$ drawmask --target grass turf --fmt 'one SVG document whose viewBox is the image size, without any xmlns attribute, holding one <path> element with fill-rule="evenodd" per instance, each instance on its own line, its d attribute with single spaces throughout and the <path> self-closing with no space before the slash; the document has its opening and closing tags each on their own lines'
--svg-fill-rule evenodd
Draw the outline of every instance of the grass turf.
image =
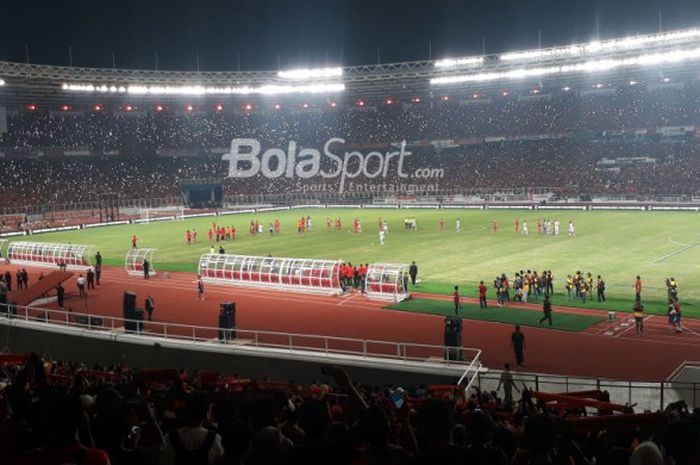
<svg viewBox="0 0 700 465">
<path fill-rule="evenodd" d="M 539 321 L 542 316 L 540 311 L 517 308 L 491 306 L 486 309 L 481 309 L 478 304 L 463 303 L 459 316 L 468 319 L 535 327 L 539 327 Z M 390 306 L 391 309 L 424 313 L 447 316 L 454 316 L 454 306 L 453 302 L 418 298 L 404 301 Z M 571 314 L 561 314 L 554 312 L 552 328 L 567 331 L 581 331 L 604 320 L 604 318 L 595 316 Z M 546 322 L 541 326 L 549 327 Z"/>
<path fill-rule="evenodd" d="M 418 262 L 420 284 L 415 290 L 450 295 L 453 285 L 459 285 L 465 295 L 474 296 L 478 282 L 483 279 L 489 287 L 496 274 L 506 273 L 511 277 L 516 270 L 552 270 L 555 277 L 554 304 L 629 311 L 632 305 L 634 276 L 641 274 L 644 284 L 643 299 L 650 313 L 665 313 L 664 277 L 675 277 L 678 281 L 685 317 L 700 317 L 700 287 L 693 286 L 700 281 L 700 246 L 700 215 L 694 212 L 580 211 L 384 209 L 301 209 L 295 210 L 188 219 L 179 221 L 67 231 L 17 238 L 21 240 L 91 244 L 101 251 L 107 265 L 122 266 L 131 233 L 140 237 L 139 246 L 157 248 L 154 262 L 157 269 L 195 272 L 200 254 L 210 251 L 206 234 L 213 220 L 222 225 L 235 225 L 238 230 L 237 240 L 224 243 L 227 253 L 337 259 L 354 262 Z M 604 304 L 568 302 L 562 293 L 565 276 L 577 270 L 603 275 L 607 283 L 608 302 Z M 259 220 L 266 224 L 278 217 L 283 225 L 281 235 L 270 237 L 267 232 L 260 236 L 250 236 L 247 231 L 250 220 Z M 557 237 L 544 237 L 536 235 L 536 221 L 544 216 L 561 220 L 563 234 Z M 307 214 L 314 219 L 314 229 L 303 236 L 296 233 L 296 219 Z M 380 217 L 389 221 L 389 233 L 384 247 L 378 245 L 377 224 Z M 530 236 L 515 235 L 513 224 L 515 217 L 528 222 Z M 326 217 L 343 219 L 343 232 L 326 231 Z M 198 229 L 199 243 L 189 246 L 185 245 L 184 236 L 186 229 Z M 403 218 L 417 217 L 418 231 L 406 231 L 403 226 Z M 364 233 L 352 234 L 349 230 L 354 217 L 362 219 Z M 565 229 L 569 220 L 576 221 L 577 237 L 566 237 Z M 497 236 L 491 233 L 491 222 L 494 218 L 501 224 Z M 455 221 L 458 217 L 463 225 L 461 233 L 455 232 Z M 445 220 L 445 231 L 439 231 L 438 220 Z"/>
</svg>

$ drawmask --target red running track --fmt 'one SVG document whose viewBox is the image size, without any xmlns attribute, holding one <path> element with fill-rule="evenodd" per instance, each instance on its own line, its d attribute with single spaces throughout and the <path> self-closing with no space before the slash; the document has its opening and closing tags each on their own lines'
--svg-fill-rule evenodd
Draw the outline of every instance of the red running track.
<svg viewBox="0 0 700 465">
<path fill-rule="evenodd" d="M 237 328 L 244 330 L 262 330 L 399 342 L 443 345 L 443 317 L 384 309 L 384 304 L 370 301 L 358 294 L 335 297 L 262 290 L 205 284 L 205 302 L 196 300 L 196 275 L 189 273 L 171 273 L 168 280 L 160 274 L 147 281 L 139 277 L 128 276 L 123 269 L 105 267 L 102 276 L 102 284 L 84 300 L 77 298 L 76 276 L 66 283 L 66 307 L 78 311 L 97 315 L 122 317 L 122 292 L 129 290 L 137 292 L 137 305 L 143 308 L 143 301 L 149 293 L 155 301 L 154 321 L 217 327 L 220 302 L 230 300 L 237 302 Z M 525 372 L 645 381 L 662 381 L 684 360 L 700 360 L 700 320 L 685 320 L 686 331 L 680 334 L 672 333 L 661 316 L 647 316 L 645 335 L 636 337 L 633 326 L 623 326 L 629 316 L 625 315 L 616 325 L 602 323 L 579 333 L 540 328 L 523 328 L 526 338 L 525 366 L 521 370 Z M 464 320 L 462 345 L 481 349 L 484 365 L 499 369 L 507 362 L 513 363 L 514 359 L 509 343 L 512 325 L 471 320 Z M 559 307 L 554 312 L 601 313 L 594 310 Z M 30 269 L 30 280 L 36 279 L 41 269 Z"/>
</svg>

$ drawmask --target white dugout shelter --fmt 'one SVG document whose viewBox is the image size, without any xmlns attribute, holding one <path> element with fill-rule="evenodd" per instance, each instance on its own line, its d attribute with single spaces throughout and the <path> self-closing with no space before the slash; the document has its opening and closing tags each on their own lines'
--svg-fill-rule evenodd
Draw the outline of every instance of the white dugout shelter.
<svg viewBox="0 0 700 465">
<path fill-rule="evenodd" d="M 387 300 L 397 302 L 404 300 L 409 297 L 407 286 L 409 265 L 404 264 L 378 263 L 369 265 L 365 281 L 365 287 L 367 295 L 370 299 Z"/>
<path fill-rule="evenodd" d="M 154 252 L 158 249 L 148 248 L 131 248 L 127 253 L 125 259 L 125 269 L 127 274 L 135 276 L 143 276 L 144 273 L 143 268 L 144 261 L 147 260 L 149 264 L 149 275 L 156 275 L 156 271 L 153 262 L 153 258 Z"/>
<path fill-rule="evenodd" d="M 92 247 L 84 245 L 52 243 L 32 242 L 17 241 L 9 243 L 7 254 L 7 258 L 11 263 L 24 264 L 32 266 L 37 266 L 54 267 L 64 263 L 67 268 L 82 268 L 90 266 L 89 251 Z"/>
<path fill-rule="evenodd" d="M 201 256 L 199 263 L 199 273 L 203 281 L 215 283 L 296 291 L 321 293 L 334 295 L 343 293 L 340 283 L 339 275 L 341 260 L 325 260 L 250 256 L 223 254 L 206 254 Z"/>
</svg>

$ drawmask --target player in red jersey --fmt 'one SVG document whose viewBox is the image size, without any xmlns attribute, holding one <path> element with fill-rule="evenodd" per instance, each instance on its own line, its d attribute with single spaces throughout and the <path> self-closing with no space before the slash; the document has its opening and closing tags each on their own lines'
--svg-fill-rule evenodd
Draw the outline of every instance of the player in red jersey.
<svg viewBox="0 0 700 465">
<path fill-rule="evenodd" d="M 498 230 L 498 224 L 496 220 L 493 220 L 492 223 L 492 232 L 493 234 L 497 234 Z"/>
<path fill-rule="evenodd" d="M 131 238 L 132 248 L 137 248 L 137 243 L 138 239 L 136 235 L 134 233 Z"/>
<path fill-rule="evenodd" d="M 444 232 L 445 227 L 445 223 L 444 219 L 441 218 L 439 221 L 439 228 L 440 232 Z"/>
<path fill-rule="evenodd" d="M 279 219 L 275 219 L 274 222 L 274 228 L 275 234 L 279 234 L 281 229 L 281 224 Z"/>
<path fill-rule="evenodd" d="M 207 236 L 208 234 L 208 238 L 211 243 L 212 242 L 213 236 L 213 231 L 214 230 L 210 229 L 209 228 Z"/>
<path fill-rule="evenodd" d="M 185 239 L 187 243 L 187 245 L 190 245 L 192 240 L 192 235 L 190 231 L 191 230 L 187 230 L 185 235 Z"/>
<path fill-rule="evenodd" d="M 519 234 L 520 230 L 520 223 L 518 218 L 516 218 L 515 221 L 515 231 L 516 235 Z"/>
</svg>

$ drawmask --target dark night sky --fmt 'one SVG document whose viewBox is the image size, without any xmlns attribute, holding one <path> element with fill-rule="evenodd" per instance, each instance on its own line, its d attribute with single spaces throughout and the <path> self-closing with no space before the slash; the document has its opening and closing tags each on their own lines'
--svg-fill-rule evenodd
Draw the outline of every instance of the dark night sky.
<svg viewBox="0 0 700 465">
<path fill-rule="evenodd" d="M 25 44 L 29 45 L 31 63 L 68 64 L 68 47 L 72 45 L 74 66 L 111 66 L 110 50 L 115 52 L 118 67 L 154 68 L 154 49 L 158 52 L 160 69 L 194 69 L 197 52 L 202 70 L 235 70 L 239 51 L 242 69 L 277 69 L 278 58 L 281 67 L 322 66 L 327 63 L 345 65 L 376 63 L 378 46 L 382 62 L 427 59 L 428 43 L 432 42 L 433 58 L 481 52 L 482 34 L 486 36 L 486 52 L 537 47 L 537 30 L 542 29 L 543 46 L 588 40 L 593 37 L 597 14 L 602 38 L 656 31 L 660 10 L 664 29 L 700 26 L 700 0 L 476 0 L 472 1 L 442 0 L 302 0 L 290 1 L 248 0 L 243 1 L 77 0 L 2 0 L 0 7 L 0 60 L 25 61 Z"/>
</svg>

